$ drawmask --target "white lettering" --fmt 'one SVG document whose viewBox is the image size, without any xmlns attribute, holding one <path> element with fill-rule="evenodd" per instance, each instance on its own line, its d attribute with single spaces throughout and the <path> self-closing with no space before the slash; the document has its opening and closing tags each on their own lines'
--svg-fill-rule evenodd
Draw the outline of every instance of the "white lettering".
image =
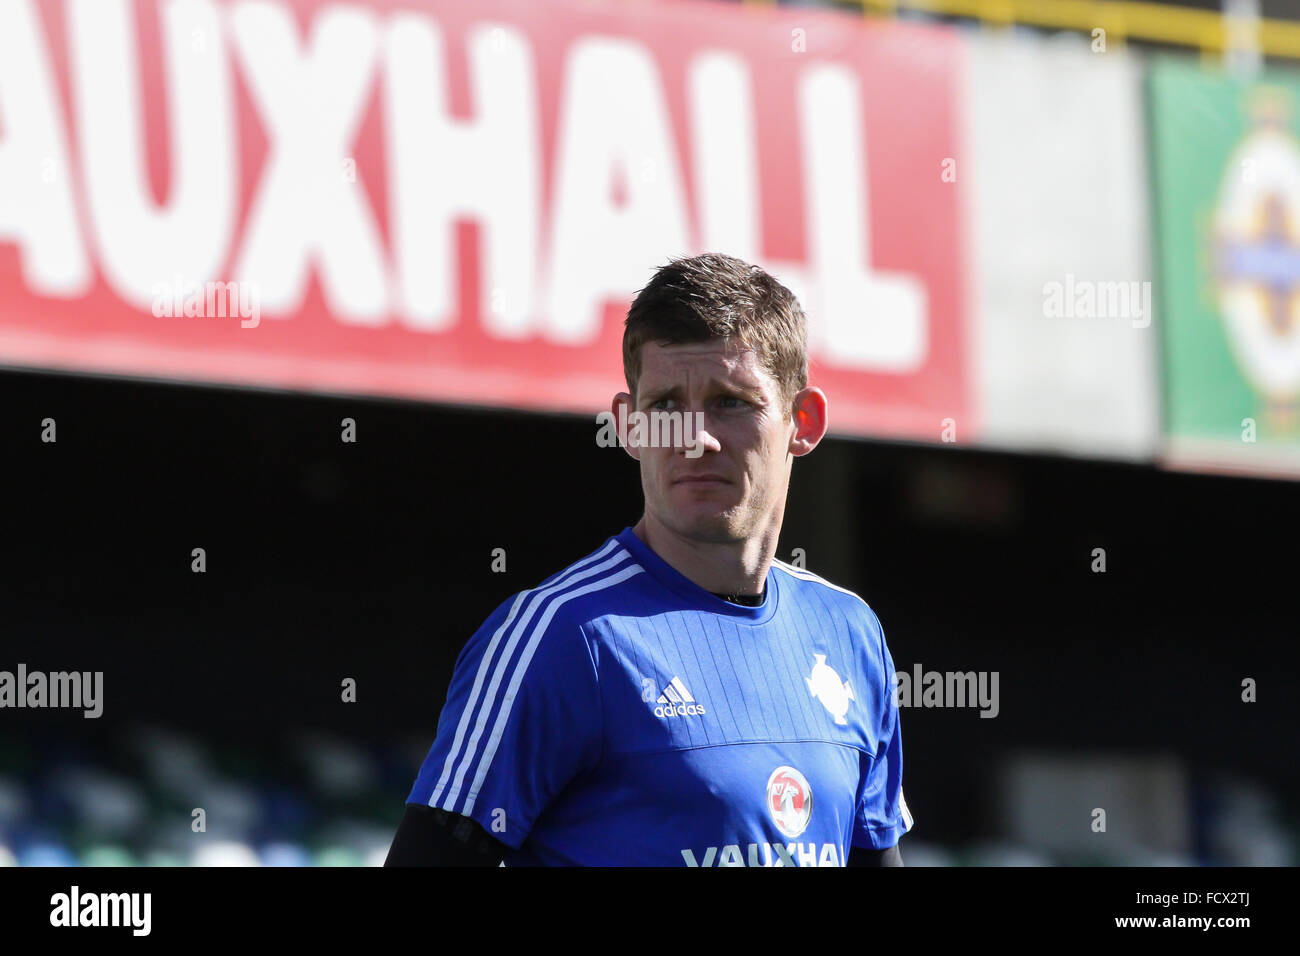
<svg viewBox="0 0 1300 956">
<path fill-rule="evenodd" d="M 552 339 L 571 344 L 590 344 L 600 332 L 601 307 L 608 299 L 630 297 L 669 256 L 689 255 L 685 195 L 677 165 L 671 125 L 655 60 L 641 43 L 628 40 L 585 38 L 576 42 L 567 64 L 559 124 L 556 193 L 552 221 L 550 282 L 546 308 Z M 617 203 L 611 194 L 614 176 L 622 187 L 623 201 Z"/>
<path fill-rule="evenodd" d="M 924 286 L 911 274 L 873 272 L 871 266 L 867 164 L 857 78 L 849 69 L 836 65 L 820 65 L 810 68 L 800 79 L 798 90 L 805 200 L 809 224 L 808 245 L 817 283 L 814 307 L 803 303 L 810 318 L 809 339 L 826 363 L 870 367 L 898 373 L 913 371 L 924 362 L 928 348 L 927 300 Z"/>
<path fill-rule="evenodd" d="M 151 931 L 151 893 L 121 893 L 81 894 L 77 885 L 73 885 L 69 893 L 58 893 L 51 896 L 50 925 L 57 927 L 132 927 L 134 936 L 148 936 Z"/>
<path fill-rule="evenodd" d="M 152 308 L 155 283 L 174 272 L 205 278 L 214 274 L 227 255 L 236 205 L 233 118 L 227 61 L 218 39 L 222 34 L 217 12 L 210 0 L 180 0 L 161 6 L 164 61 L 169 92 L 170 184 L 168 201 L 160 205 L 152 197 L 142 145 L 146 142 L 135 78 L 139 75 L 134 19 L 126 0 L 77 0 L 69 7 L 70 63 L 90 224 L 106 280 L 124 300 L 139 308 Z M 191 37 L 196 31 L 213 38 L 213 46 L 198 55 L 190 50 Z"/>
<path fill-rule="evenodd" d="M 286 7 L 248 0 L 237 5 L 232 16 L 233 34 L 252 96 L 271 140 L 270 154 L 250 215 L 234 278 L 259 285 L 267 312 L 291 312 L 303 302 L 310 264 L 319 257 L 322 293 L 341 321 L 363 325 L 382 324 L 388 305 L 381 240 L 375 218 L 357 181 L 341 172 L 370 94 L 379 33 L 371 11 L 327 4 L 316 17 L 309 50 L 299 51 L 294 17 Z"/>
<path fill-rule="evenodd" d="M 759 226 L 760 193 L 755 148 L 757 141 L 749 73 L 741 57 L 731 53 L 713 52 L 694 58 L 688 69 L 688 82 L 697 206 L 703 245 L 706 249 L 726 249 L 728 253 L 750 262 L 760 259 Z"/>
<path fill-rule="evenodd" d="M 24 281 L 39 294 L 72 298 L 85 292 L 91 281 L 90 268 L 77 224 L 68 151 L 62 127 L 49 56 L 30 0 L 0 0 L 0 244 L 12 238 L 19 244 Z"/>
<path fill-rule="evenodd" d="M 683 849 L 682 853 L 687 865 L 693 867 L 707 867 L 712 866 L 712 862 L 717 852 L 717 847 L 708 847 L 702 863 L 697 862 L 693 851 L 689 849 Z"/>
<path fill-rule="evenodd" d="M 783 845 L 779 843 L 773 845 L 778 855 L 778 866 L 796 866 L 793 848 L 797 845 L 793 843 Z"/>
<path fill-rule="evenodd" d="M 527 321 L 535 302 L 541 208 L 540 192 L 539 123 L 535 106 L 535 70 L 527 41 L 519 31 L 504 26 L 479 26 L 471 32 L 467 59 L 477 117 L 472 123 L 452 120 L 445 86 L 447 68 L 441 32 L 429 17 L 398 13 L 386 34 L 389 202 L 400 309 L 409 326 L 426 331 L 442 331 L 453 323 L 458 303 L 453 300 L 459 284 L 454 242 L 456 218 L 472 215 L 481 225 L 483 248 L 480 297 L 484 327 L 493 335 L 515 340 L 533 332 Z"/>
<path fill-rule="evenodd" d="M 639 40 L 603 35 L 577 36 L 562 63 L 557 102 L 542 104 L 530 33 L 514 24 L 478 23 L 464 37 L 473 119 L 452 116 L 448 92 L 449 59 L 441 24 L 428 14 L 328 4 L 315 9 L 303 35 L 293 10 L 265 0 L 167 0 L 159 3 L 161 49 L 141 52 L 132 0 L 67 0 L 69 78 L 74 122 L 62 128 L 57 78 L 32 0 L 0 0 L 0 240 L 17 242 L 25 281 L 38 295 L 84 295 L 95 274 L 85 246 L 94 247 L 107 283 L 127 304 L 167 314 L 157 290 L 176 274 L 202 286 L 232 259 L 229 280 L 256 289 L 268 315 L 288 316 L 301 307 L 314 271 L 331 315 L 344 324 L 377 327 L 394 315 L 408 328 L 430 333 L 448 330 L 464 310 L 454 230 L 466 218 L 480 225 L 479 322 L 497 340 L 542 337 L 578 347 L 596 342 L 606 304 L 628 299 L 667 257 L 716 248 L 762 264 L 799 296 L 808 315 L 811 353 L 828 364 L 905 374 L 926 362 L 931 338 L 926 290 L 916 274 L 879 271 L 872 246 L 867 144 L 859 76 L 845 64 L 814 60 L 796 75 L 791 122 L 801 152 L 806 262 L 775 261 L 762 255 L 763 214 L 753 66 L 735 50 L 707 50 L 685 63 L 687 151 L 679 148 L 657 51 Z M 154 54 L 164 61 L 169 183 L 165 202 L 152 197 L 139 61 Z M 236 71 L 269 141 L 241 235 L 233 232 L 242 207 Z M 382 132 L 377 183 L 360 182 L 354 148 L 379 78 Z M 1107 283 L 1104 307 L 1136 311 L 1136 289 Z M 391 262 L 369 196 L 383 189 Z M 543 156 L 542 113 L 555 114 L 554 156 Z M 71 170 L 67 130 L 75 128 L 83 170 Z M 1073 277 L 1067 275 L 1061 311 L 1076 312 Z M 553 169 L 550 210 L 542 209 L 542 176 Z M 84 199 L 90 236 L 78 234 L 77 199 Z M 696 206 L 688 207 L 683 162 L 689 163 Z"/>
</svg>

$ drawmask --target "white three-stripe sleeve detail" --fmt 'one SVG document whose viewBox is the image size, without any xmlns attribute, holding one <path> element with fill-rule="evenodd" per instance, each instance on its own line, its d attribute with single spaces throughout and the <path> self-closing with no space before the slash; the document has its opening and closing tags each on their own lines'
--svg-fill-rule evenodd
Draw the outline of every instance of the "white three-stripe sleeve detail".
<svg viewBox="0 0 1300 956">
<path fill-rule="evenodd" d="M 445 760 L 442 772 L 427 803 L 436 807 L 451 774 L 471 719 L 475 711 L 483 685 L 492 666 L 494 655 L 503 634 L 511 627 L 522 604 L 531 597 L 536 601 L 555 590 L 568 585 L 585 566 L 578 563 L 562 577 L 545 589 L 535 589 L 521 592 L 511 607 L 506 619 L 494 634 L 481 659 L 470 695 L 463 708 L 454 738 Z M 616 546 L 620 553 L 624 553 L 622 547 L 611 541 L 606 547 L 587 560 L 589 564 L 597 562 Z"/>
<path fill-rule="evenodd" d="M 468 816 L 472 811 L 476 797 L 491 765 L 525 673 L 537 647 L 557 609 L 568 601 L 586 594 L 616 585 L 644 570 L 640 565 L 634 563 L 613 574 L 571 591 L 557 598 L 549 604 L 544 615 L 532 632 L 530 639 L 517 665 L 503 700 L 503 704 L 493 728 L 477 772 L 472 782 L 464 813 Z"/>
<path fill-rule="evenodd" d="M 620 547 L 617 553 L 603 562 L 585 568 L 568 579 L 534 593 L 523 615 L 512 628 L 505 646 L 495 663 L 491 679 L 484 693 L 482 703 L 477 709 L 477 717 L 463 757 L 459 761 L 449 789 L 455 795 L 444 804 L 444 809 L 455 811 L 454 804 L 460 797 L 465 776 L 475 763 L 478 745 L 483 735 L 491 712 L 498 698 L 498 692 L 516 648 L 524 635 L 534 633 L 530 623 L 539 608 L 549 599 L 564 589 L 595 575 L 601 575 L 621 562 L 630 559 L 630 555 Z M 469 815 L 468 806 L 462 813 Z"/>
</svg>

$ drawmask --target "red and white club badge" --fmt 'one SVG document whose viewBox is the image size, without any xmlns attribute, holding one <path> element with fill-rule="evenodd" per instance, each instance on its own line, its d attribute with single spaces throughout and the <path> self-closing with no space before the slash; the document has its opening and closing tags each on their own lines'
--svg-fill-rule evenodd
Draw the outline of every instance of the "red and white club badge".
<svg viewBox="0 0 1300 956">
<path fill-rule="evenodd" d="M 780 766 L 773 772 L 767 784 L 766 795 L 768 811 L 780 832 L 790 838 L 798 837 L 806 828 L 810 820 L 812 809 L 812 791 L 807 779 L 797 770 L 788 766 Z"/>
</svg>

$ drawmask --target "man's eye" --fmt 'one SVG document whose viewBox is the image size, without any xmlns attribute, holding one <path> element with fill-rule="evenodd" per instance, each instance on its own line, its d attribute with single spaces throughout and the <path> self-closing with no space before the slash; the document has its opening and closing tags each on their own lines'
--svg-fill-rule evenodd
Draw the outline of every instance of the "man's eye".
<svg viewBox="0 0 1300 956">
<path fill-rule="evenodd" d="M 740 398 L 735 396 L 725 396 L 720 400 L 725 403 L 732 402 L 737 404 L 728 407 L 737 407 L 749 404 Z"/>
</svg>

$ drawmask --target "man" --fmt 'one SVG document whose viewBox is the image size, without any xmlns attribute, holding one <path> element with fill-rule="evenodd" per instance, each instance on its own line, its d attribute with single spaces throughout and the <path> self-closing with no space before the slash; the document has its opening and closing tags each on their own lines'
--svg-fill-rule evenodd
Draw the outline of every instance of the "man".
<svg viewBox="0 0 1300 956">
<path fill-rule="evenodd" d="M 435 740 L 413 787 L 386 865 L 792 865 L 903 865 L 896 843 L 913 824 L 901 791 L 902 749 L 892 663 L 877 616 L 857 595 L 775 558 L 793 460 L 812 451 L 827 431 L 827 398 L 807 384 L 806 321 L 795 296 L 762 270 L 730 257 L 713 254 L 669 262 L 637 296 L 628 313 L 622 349 L 628 392 L 616 395 L 611 410 L 617 421 L 631 421 L 634 413 L 681 413 L 700 426 L 694 441 L 667 447 L 630 440 L 626 449 L 639 462 L 646 507 L 641 521 L 532 590 L 515 595 L 492 613 L 458 658 Z"/>
</svg>

